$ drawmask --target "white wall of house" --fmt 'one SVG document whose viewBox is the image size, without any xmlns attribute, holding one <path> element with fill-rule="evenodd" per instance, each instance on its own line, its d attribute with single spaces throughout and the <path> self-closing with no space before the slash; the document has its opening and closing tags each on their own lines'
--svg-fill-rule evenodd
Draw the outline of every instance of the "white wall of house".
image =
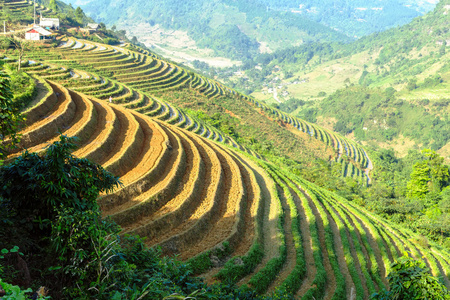
<svg viewBox="0 0 450 300">
<path fill-rule="evenodd" d="M 38 33 L 32 33 L 29 32 L 25 33 L 25 39 L 28 40 L 40 40 L 40 34 Z"/>
<path fill-rule="evenodd" d="M 44 27 L 48 27 L 50 28 L 54 27 L 59 28 L 60 24 L 59 19 L 47 18 L 41 18 L 40 22 L 40 26 Z"/>
</svg>

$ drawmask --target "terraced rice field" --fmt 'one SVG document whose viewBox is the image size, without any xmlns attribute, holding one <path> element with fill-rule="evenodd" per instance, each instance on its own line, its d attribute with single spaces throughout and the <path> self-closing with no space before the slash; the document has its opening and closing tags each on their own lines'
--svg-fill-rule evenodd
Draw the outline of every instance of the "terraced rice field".
<svg viewBox="0 0 450 300">
<path fill-rule="evenodd" d="M 209 138 L 231 144 L 236 144 L 213 128 L 206 128 L 206 124 L 196 125 L 197 121 L 181 110 L 155 97 L 160 93 L 169 90 L 188 88 L 196 90 L 207 97 L 214 98 L 226 95 L 252 104 L 255 110 L 263 112 L 269 118 L 285 124 L 291 132 L 301 131 L 335 149 L 335 160 L 339 162 L 345 161 L 346 166 L 343 170 L 343 175 L 352 177 L 364 184 L 370 182 L 369 173 L 372 167 L 370 160 L 363 148 L 358 144 L 339 135 L 318 126 L 288 115 L 228 88 L 213 80 L 188 72 L 182 68 L 166 61 L 147 51 L 133 45 L 109 46 L 72 38 L 67 38 L 56 49 L 34 53 L 31 58 L 40 62 L 24 68 L 30 73 L 37 74 L 47 79 L 57 81 L 69 88 L 105 100 L 112 98 L 113 102 L 146 114 L 150 116 L 156 116 L 161 120 L 165 120 Z"/>
<path fill-rule="evenodd" d="M 13 18 L 19 19 L 23 19 L 30 16 L 26 13 L 28 9 L 28 13 L 33 12 L 33 5 L 36 5 L 36 14 L 45 14 L 46 17 L 49 17 L 53 15 L 53 11 L 50 9 L 38 3 L 34 4 L 34 2 L 30 0 L 2 0 L 0 3 L 0 8 L 8 9 Z"/>
<path fill-rule="evenodd" d="M 205 276 L 209 283 L 218 280 L 246 284 L 262 294 L 283 288 L 299 299 L 365 299 L 388 284 L 385 278 L 391 262 L 407 251 L 414 257 L 424 259 L 434 275 L 443 278 L 446 285 L 450 287 L 450 254 L 434 244 L 425 249 L 413 241 L 416 236 L 368 212 L 330 192 L 322 189 L 257 157 L 212 137 L 217 132 L 189 118 L 179 110 L 158 99 L 151 98 L 144 94 L 142 101 L 151 107 L 141 113 L 118 104 L 94 98 L 66 88 L 52 81 L 46 81 L 47 93 L 25 112 L 28 122 L 22 132 L 24 138 L 20 146 L 39 151 L 57 138 L 59 129 L 63 134 L 79 137 L 79 148 L 74 155 L 90 158 L 121 178 L 123 186 L 112 194 L 102 195 L 98 200 L 104 216 L 109 216 L 123 227 L 123 233 L 137 234 L 146 237 L 148 246 L 160 246 L 165 254 L 176 255 L 189 262 L 196 274 Z M 98 77 L 78 80 L 90 82 L 91 86 L 106 84 Z M 151 118 L 147 112 L 157 107 L 161 112 Z"/>
</svg>

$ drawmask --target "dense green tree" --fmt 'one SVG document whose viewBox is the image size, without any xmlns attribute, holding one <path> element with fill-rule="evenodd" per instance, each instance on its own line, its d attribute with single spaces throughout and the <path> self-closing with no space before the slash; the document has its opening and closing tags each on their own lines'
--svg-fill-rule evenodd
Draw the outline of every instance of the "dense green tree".
<svg viewBox="0 0 450 300">
<path fill-rule="evenodd" d="M 77 21 L 81 24 L 83 24 L 84 14 L 83 10 L 78 6 L 75 10 L 75 17 Z"/>
<path fill-rule="evenodd" d="M 426 265 L 423 261 L 413 258 L 411 258 L 406 254 L 391 265 L 391 271 L 387 277 L 390 286 L 389 290 L 384 290 L 371 296 L 373 300 L 395 300 L 430 299 L 437 300 L 450 299 L 450 294 L 444 284 L 430 274 L 430 270 L 426 266 Z"/>
<path fill-rule="evenodd" d="M 423 162 L 418 162 L 414 164 L 414 169 L 410 176 L 411 178 L 407 185 L 408 191 L 408 196 L 414 198 L 423 198 L 428 192 L 428 187 L 429 175 L 430 169 L 426 161 L 421 161 Z"/>
<path fill-rule="evenodd" d="M 58 7 L 56 1 L 57 0 L 50 0 L 49 2 L 49 6 L 53 11 L 57 11 Z"/>
<path fill-rule="evenodd" d="M 434 151 L 425 148 L 422 152 L 425 158 L 425 159 L 414 164 L 413 170 L 410 176 L 410 180 L 407 185 L 408 189 L 408 196 L 412 198 L 424 198 L 427 193 L 432 192 L 435 194 L 439 194 L 444 187 L 448 185 L 449 181 L 449 170 L 448 166 L 444 164 L 444 158 L 442 157 Z"/>
<path fill-rule="evenodd" d="M 13 102 L 13 96 L 10 89 L 10 79 L 7 74 L 0 70 L 0 140 L 2 141 L 0 144 L 0 166 L 3 159 L 6 154 L 7 149 L 14 146 L 20 139 L 20 136 L 16 134 L 18 132 L 20 123 L 23 121 L 23 117 L 20 115 L 19 106 Z M 10 139 L 10 141 L 6 143 L 2 143 L 7 140 Z"/>
<path fill-rule="evenodd" d="M 96 200 L 99 193 L 110 191 L 119 184 L 118 178 L 113 176 L 101 167 L 85 159 L 80 159 L 70 154 L 76 147 L 73 138 L 62 136 L 60 140 L 47 148 L 44 154 L 40 155 L 33 153 L 26 152 L 12 163 L 0 168 L 0 181 L 2 185 L 0 189 L 0 195 L 2 211 L 0 217 L 18 222 L 27 219 L 31 221 L 28 225 L 37 230 L 31 233 L 35 235 L 40 230 L 44 230 L 43 234 L 48 233 L 46 229 L 50 224 L 45 225 L 41 220 L 52 220 L 63 210 L 71 209 L 80 210 L 92 210 L 98 208 Z M 16 231 L 3 227 L 3 233 L 9 237 L 11 242 L 22 241 L 21 249 L 26 248 L 26 244 L 33 240 L 40 242 L 39 238 L 36 239 L 30 236 L 28 241 L 23 234 L 16 235 Z"/>
<path fill-rule="evenodd" d="M 425 148 L 422 152 L 427 158 L 427 162 L 430 168 L 431 190 L 437 193 L 441 192 L 442 188 L 448 185 L 449 181 L 449 167 L 444 164 L 444 158 L 434 151 Z"/>
</svg>

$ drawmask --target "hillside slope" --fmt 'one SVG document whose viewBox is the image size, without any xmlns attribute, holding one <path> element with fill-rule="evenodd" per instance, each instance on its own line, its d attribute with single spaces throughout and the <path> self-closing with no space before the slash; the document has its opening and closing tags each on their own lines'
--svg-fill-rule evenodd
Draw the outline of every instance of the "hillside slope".
<svg viewBox="0 0 450 300">
<path fill-rule="evenodd" d="M 343 299 L 355 294 L 357 299 L 363 299 L 386 286 L 385 276 L 389 270 L 389 264 L 407 250 L 415 257 L 424 259 L 434 275 L 448 277 L 450 270 L 450 255 L 435 244 L 426 249 L 414 242 L 417 236 L 371 214 L 328 191 L 319 188 L 269 163 L 158 120 L 113 104 L 74 92 L 50 81 L 42 81 L 48 92 L 33 106 L 27 109 L 28 127 L 24 128 L 22 146 L 39 151 L 58 136 L 58 130 L 67 135 L 79 137 L 79 148 L 74 155 L 88 158 L 103 165 L 106 169 L 121 177 L 124 186 L 112 194 L 104 195 L 98 200 L 104 215 L 109 216 L 123 227 L 123 233 L 135 233 L 148 237 L 148 246 L 159 245 L 166 254 L 180 254 L 182 259 L 187 259 L 195 272 L 213 278 L 246 284 L 260 293 L 280 288 L 297 297 L 332 299 Z"/>
<path fill-rule="evenodd" d="M 438 150 L 448 143 L 445 127 L 447 111 L 448 87 L 450 72 L 448 68 L 450 43 L 449 22 L 448 14 L 450 9 L 450 1 L 440 1 L 435 10 L 422 17 L 414 19 L 410 24 L 366 37 L 347 45 L 324 45 L 306 49 L 312 53 L 307 61 L 303 60 L 301 49 L 292 51 L 292 57 L 272 55 L 273 60 L 264 68 L 271 69 L 282 69 L 264 78 L 266 82 L 279 78 L 277 86 L 279 104 L 268 90 L 273 88 L 271 84 L 252 94 L 260 100 L 275 103 L 281 107 L 290 107 L 288 111 L 315 122 L 344 134 L 348 134 L 360 141 L 393 142 L 396 148 L 404 144 L 411 146 L 428 147 Z M 291 63 L 298 56 L 298 63 Z M 249 71 L 250 79 L 253 71 Z M 406 148 L 401 152 L 406 154 Z M 290 77 L 283 76 L 290 73 Z M 305 102 L 298 102 L 299 98 Z"/>
<path fill-rule="evenodd" d="M 351 172 L 344 171 L 345 176 L 352 176 L 358 180 L 367 176 L 363 171 L 369 164 L 366 153 L 360 146 L 333 133 L 299 119 L 293 119 L 276 110 L 265 108 L 252 100 L 212 80 L 204 78 L 133 46 L 128 48 L 107 46 L 87 41 L 69 39 L 56 48 L 38 48 L 28 54 L 27 58 L 36 63 L 28 66 L 28 71 L 73 87 L 81 92 L 87 93 L 103 99 L 113 98 L 114 102 L 120 103 L 152 116 L 161 114 L 163 119 L 169 119 L 180 126 L 214 139 L 221 139 L 225 142 L 232 144 L 237 140 L 242 144 L 265 155 L 283 156 L 302 163 L 307 167 L 315 163 L 316 159 L 331 161 L 339 160 L 351 165 Z M 178 121 L 178 115 L 184 116 L 190 114 L 167 103 L 167 101 L 182 107 L 199 109 L 213 116 L 218 112 L 221 118 L 214 128 L 205 129 L 192 123 Z M 227 131 L 228 123 L 234 128 L 229 137 L 214 132 L 218 129 Z M 14 52 L 9 52 L 8 56 L 15 56 Z M 203 105 L 209 103 L 215 105 Z"/>
</svg>

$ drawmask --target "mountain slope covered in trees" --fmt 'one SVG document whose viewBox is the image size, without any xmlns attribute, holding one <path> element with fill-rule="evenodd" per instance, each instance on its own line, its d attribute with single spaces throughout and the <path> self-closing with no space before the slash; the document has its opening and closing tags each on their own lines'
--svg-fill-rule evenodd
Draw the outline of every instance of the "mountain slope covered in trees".
<svg viewBox="0 0 450 300">
<path fill-rule="evenodd" d="M 257 55 L 260 51 L 260 43 L 266 43 L 271 51 L 291 45 L 297 45 L 307 42 L 323 40 L 328 41 L 349 41 L 348 37 L 316 22 L 310 20 L 300 15 L 268 9 L 257 1 L 233 1 L 229 0 L 213 1 L 143 1 L 93 1 L 81 6 L 92 17 L 107 24 L 114 24 L 134 35 L 139 24 L 159 25 L 168 30 L 183 30 L 196 42 L 199 47 L 213 49 L 217 54 L 241 60 Z M 145 32 L 141 35 L 145 37 Z"/>
<path fill-rule="evenodd" d="M 244 84 L 254 90 L 253 95 L 261 100 L 265 100 L 285 110 L 353 137 L 362 142 L 388 143 L 395 142 L 403 154 L 407 153 L 408 147 L 430 147 L 435 150 L 441 149 L 443 154 L 447 153 L 449 138 L 447 132 L 448 122 L 447 111 L 448 107 L 450 71 L 448 67 L 450 58 L 449 1 L 441 1 L 434 10 L 404 26 L 368 36 L 349 44 L 325 44 L 303 46 L 260 56 L 253 64 L 261 70 L 252 68 L 245 72 L 248 79 Z M 239 78 L 230 77 L 227 79 L 238 85 L 242 84 Z M 278 102 L 269 89 L 278 91 Z"/>
<path fill-rule="evenodd" d="M 223 0 L 219 1 L 156 1 L 146 2 L 122 0 L 118 1 L 83 1 L 69 0 L 68 2 L 79 5 L 92 17 L 109 25 L 116 24 L 119 28 L 127 30 L 129 34 L 139 36 L 145 41 L 146 31 L 154 31 L 155 27 L 145 27 L 157 25 L 165 28 L 167 35 L 172 30 L 181 30 L 197 43 L 197 47 L 213 49 L 216 54 L 240 60 L 256 56 L 261 51 L 271 51 L 314 41 L 349 41 L 353 38 L 384 30 L 397 25 L 402 25 L 433 8 L 435 1 L 426 2 L 389 0 L 379 1 L 304 1 L 300 4 L 294 1 L 270 1 L 266 0 L 240 1 Z"/>
<path fill-rule="evenodd" d="M 276 1 L 270 0 L 260 0 L 260 2 L 269 7 L 280 10 L 285 10 L 304 15 L 311 19 L 320 23 L 336 29 L 350 36 L 359 37 L 375 32 L 383 31 L 392 27 L 405 24 L 409 22 L 414 18 L 433 9 L 435 4 L 439 1 L 411 1 L 397 0 L 369 1 L 365 0 L 353 1 L 329 0 L 316 1 L 316 0 L 299 1 L 289 0 Z"/>
</svg>

